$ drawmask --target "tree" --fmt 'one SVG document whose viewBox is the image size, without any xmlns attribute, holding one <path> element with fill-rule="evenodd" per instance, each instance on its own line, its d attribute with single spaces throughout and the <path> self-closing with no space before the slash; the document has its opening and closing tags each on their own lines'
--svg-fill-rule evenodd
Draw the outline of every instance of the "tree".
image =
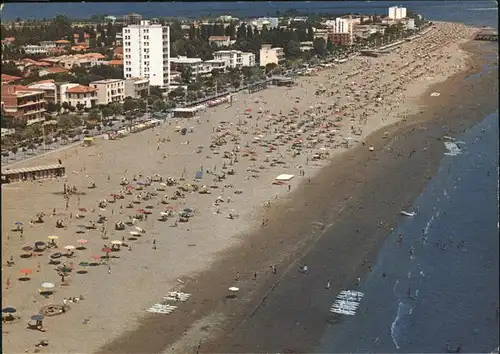
<svg viewBox="0 0 500 354">
<path fill-rule="evenodd" d="M 48 101 L 47 108 L 47 112 L 50 113 L 57 112 L 57 107 L 55 103 L 51 101 L 49 103 Z"/>
<path fill-rule="evenodd" d="M 266 74 L 268 73 L 272 73 L 278 66 L 278 65 L 274 63 L 270 63 L 265 66 L 265 70 Z"/>
<path fill-rule="evenodd" d="M 315 38 L 313 42 L 314 52 L 318 55 L 322 57 L 326 55 L 326 43 L 324 39 L 322 38 Z"/>
<path fill-rule="evenodd" d="M 101 110 L 101 115 L 102 113 L 103 118 L 107 118 L 111 116 L 112 116 L 113 112 L 112 111 L 109 107 L 105 106 L 103 106 Z"/>
<path fill-rule="evenodd" d="M 160 99 L 157 99 L 153 104 L 153 111 L 158 112 L 160 112 L 167 108 L 164 101 Z"/>
<path fill-rule="evenodd" d="M 188 84 L 190 83 L 193 70 L 192 69 L 190 66 L 187 66 L 183 68 L 181 72 L 181 78 L 183 83 Z"/>
<path fill-rule="evenodd" d="M 114 102 L 112 104 L 111 102 L 108 106 L 111 110 L 113 113 L 113 115 L 119 115 L 123 113 L 123 108 L 121 104 Z"/>
<path fill-rule="evenodd" d="M 61 106 L 65 111 L 69 111 L 70 107 L 71 106 L 69 102 L 66 101 L 62 103 Z"/>
<path fill-rule="evenodd" d="M 184 88 L 182 87 L 177 87 L 177 88 L 170 92 L 169 94 L 169 98 L 174 99 L 182 98 L 184 97 L 186 92 Z"/>
<path fill-rule="evenodd" d="M 77 103 L 76 108 L 79 112 L 83 111 L 85 107 L 85 104 L 81 103 Z"/>
<path fill-rule="evenodd" d="M 285 55 L 288 57 L 296 57 L 300 55 L 301 53 L 300 47 L 300 43 L 296 41 L 288 41 L 285 46 L 284 49 Z"/>
<path fill-rule="evenodd" d="M 15 155 L 18 151 L 18 147 L 16 146 L 11 148 L 11 152 Z"/>
<path fill-rule="evenodd" d="M 13 76 L 22 77 L 23 76 L 21 71 L 17 68 L 14 62 L 5 62 L 7 63 L 2 63 L 2 74 L 4 74 Z"/>
<path fill-rule="evenodd" d="M 137 101 L 133 99 L 129 98 L 126 98 L 124 101 L 123 106 L 123 110 L 126 111 L 130 112 L 136 110 L 138 107 L 139 106 Z"/>
<path fill-rule="evenodd" d="M 101 118 L 101 114 L 98 109 L 93 109 L 89 111 L 89 116 L 88 116 L 90 120 L 99 120 Z"/>
</svg>

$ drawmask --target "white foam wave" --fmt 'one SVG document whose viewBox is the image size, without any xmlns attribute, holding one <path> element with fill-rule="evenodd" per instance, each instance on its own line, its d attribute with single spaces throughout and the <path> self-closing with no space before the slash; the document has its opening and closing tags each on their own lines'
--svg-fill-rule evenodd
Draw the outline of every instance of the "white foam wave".
<svg viewBox="0 0 500 354">
<path fill-rule="evenodd" d="M 452 142 L 446 141 L 445 143 L 444 141 L 445 147 L 447 149 L 447 153 L 446 151 L 445 155 L 450 156 L 455 156 L 461 154 L 461 149 L 458 144 L 457 142 Z"/>
<path fill-rule="evenodd" d="M 397 323 L 399 322 L 400 318 L 400 311 L 402 307 L 403 303 L 399 301 L 397 313 L 395 318 L 391 325 L 391 337 L 396 349 L 400 350 L 400 347 L 397 340 Z"/>
<path fill-rule="evenodd" d="M 493 7 L 491 8 L 478 8 L 468 9 L 471 11 L 492 11 L 496 10 L 497 12 L 498 8 L 497 7 Z"/>
</svg>

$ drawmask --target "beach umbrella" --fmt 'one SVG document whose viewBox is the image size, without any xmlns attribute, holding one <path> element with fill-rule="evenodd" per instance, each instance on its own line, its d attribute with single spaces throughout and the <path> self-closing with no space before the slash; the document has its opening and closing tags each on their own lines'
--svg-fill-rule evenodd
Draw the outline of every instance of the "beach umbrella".
<svg viewBox="0 0 500 354">
<path fill-rule="evenodd" d="M 109 257 L 109 253 L 113 251 L 111 248 L 107 247 L 104 247 L 100 250 L 105 253 L 106 253 L 106 257 Z"/>
<path fill-rule="evenodd" d="M 97 255 L 95 255 L 91 257 L 93 260 L 100 260 L 101 258 L 101 256 Z"/>
<path fill-rule="evenodd" d="M 141 209 L 136 210 L 136 212 L 141 213 L 145 213 L 146 211 L 146 210 L 141 208 Z"/>
<path fill-rule="evenodd" d="M 44 282 L 41 284 L 41 288 L 42 288 L 46 290 L 53 289 L 55 288 L 55 284 L 50 282 Z"/>
<path fill-rule="evenodd" d="M 131 190 L 135 189 L 135 187 L 131 185 L 128 185 L 126 188 L 127 191 L 131 191 Z"/>
<path fill-rule="evenodd" d="M 82 244 L 87 244 L 88 242 L 88 240 L 84 239 L 79 239 L 77 242 L 77 243 Z"/>
<path fill-rule="evenodd" d="M 24 268 L 20 270 L 20 273 L 25 274 L 23 275 L 28 276 L 28 274 L 32 274 L 32 270 L 28 268 Z"/>
<path fill-rule="evenodd" d="M 111 244 L 114 245 L 122 245 L 123 243 L 122 241 L 118 240 L 115 240 L 111 241 Z"/>
<path fill-rule="evenodd" d="M 141 228 L 137 226 L 135 226 L 135 229 L 140 232 L 141 232 L 141 233 L 145 231 Z"/>
<path fill-rule="evenodd" d="M 2 309 L 2 313 L 12 314 L 17 312 L 17 310 L 15 308 L 11 307 L 6 307 Z"/>
<path fill-rule="evenodd" d="M 87 212 L 87 209 L 82 207 L 77 209 L 82 212 Z"/>
<path fill-rule="evenodd" d="M 68 245 L 64 247 L 64 249 L 69 250 L 74 250 L 76 247 L 72 245 Z"/>
<path fill-rule="evenodd" d="M 46 243 L 42 241 L 37 241 L 34 243 L 35 247 L 39 248 L 37 247 L 42 247 L 46 245 Z"/>
<path fill-rule="evenodd" d="M 13 224 L 18 225 L 23 225 L 23 223 L 19 221 L 17 221 Z"/>
<path fill-rule="evenodd" d="M 59 238 L 58 236 L 52 235 L 47 237 L 49 238 L 47 239 L 51 240 L 55 240 Z"/>
<path fill-rule="evenodd" d="M 51 255 L 50 254 L 50 258 L 55 259 L 62 257 L 62 253 L 58 252 L 55 253 Z"/>
<path fill-rule="evenodd" d="M 42 321 L 44 319 L 44 315 L 42 314 L 35 314 L 37 315 L 33 315 L 29 318 L 32 320 L 37 321 Z"/>
<path fill-rule="evenodd" d="M 232 292 L 236 292 L 239 291 L 239 288 L 235 287 L 231 287 L 228 289 Z"/>
<path fill-rule="evenodd" d="M 89 262 L 83 261 L 79 263 L 79 266 L 82 267 L 87 267 L 89 266 Z"/>
<path fill-rule="evenodd" d="M 130 235 L 134 236 L 138 236 L 141 234 L 139 232 L 135 231 L 130 231 L 130 233 L 129 231 Z"/>
<path fill-rule="evenodd" d="M 28 252 L 34 249 L 32 248 L 34 247 L 28 246 L 23 246 L 21 249 L 24 251 Z"/>
</svg>

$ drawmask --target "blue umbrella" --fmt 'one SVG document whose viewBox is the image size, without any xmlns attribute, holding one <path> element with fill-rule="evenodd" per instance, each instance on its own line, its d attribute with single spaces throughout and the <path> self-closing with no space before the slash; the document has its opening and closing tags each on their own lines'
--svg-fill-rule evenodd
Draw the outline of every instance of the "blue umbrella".
<svg viewBox="0 0 500 354">
<path fill-rule="evenodd" d="M 10 314 L 15 313 L 18 311 L 15 308 L 11 307 L 7 307 L 2 309 L 2 313 L 8 313 Z"/>
<path fill-rule="evenodd" d="M 31 320 L 38 321 L 42 321 L 44 317 L 44 315 L 42 314 L 35 314 L 37 315 L 32 315 L 31 318 Z"/>
<path fill-rule="evenodd" d="M 16 220 L 15 225 L 23 225 L 23 223 L 19 221 L 17 221 Z"/>
<path fill-rule="evenodd" d="M 145 183 L 141 181 L 137 181 L 139 182 L 136 182 L 136 184 L 141 185 L 145 185 Z"/>
<path fill-rule="evenodd" d="M 34 247 L 40 247 L 46 245 L 46 243 L 42 241 L 36 241 L 34 245 L 36 246 Z"/>
</svg>

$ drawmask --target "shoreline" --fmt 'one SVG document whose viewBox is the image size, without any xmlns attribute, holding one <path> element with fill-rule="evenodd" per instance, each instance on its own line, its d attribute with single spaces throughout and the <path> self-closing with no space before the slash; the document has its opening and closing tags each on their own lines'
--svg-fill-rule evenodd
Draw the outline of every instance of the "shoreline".
<svg viewBox="0 0 500 354">
<path fill-rule="evenodd" d="M 336 215 L 338 219 L 323 234 L 316 244 L 304 251 L 299 263 L 309 265 L 308 276 L 298 275 L 295 266 L 278 281 L 282 288 L 265 294 L 255 308 L 247 312 L 239 324 L 235 324 L 230 334 L 218 332 L 221 337 L 207 342 L 200 352 L 211 353 L 238 352 L 313 352 L 320 338 L 333 318 L 327 311 L 337 293 L 346 289 L 356 289 L 356 276 L 362 277 L 372 270 L 363 265 L 363 259 L 374 265 L 379 250 L 392 230 L 402 218 L 399 211 L 409 207 L 420 193 L 439 166 L 444 152 L 443 135 L 457 136 L 484 119 L 486 115 L 498 109 L 498 99 L 496 94 L 477 99 L 476 92 L 486 93 L 489 87 L 498 90 L 497 70 L 488 74 L 488 78 L 466 88 L 475 91 L 452 93 L 454 88 L 473 72 L 477 71 L 477 67 L 456 75 L 445 83 L 436 84 L 428 89 L 427 96 L 433 91 L 443 92 L 445 87 L 450 89 L 450 104 L 432 108 L 423 114 L 428 117 L 411 124 L 396 123 L 395 139 L 386 145 L 403 154 L 405 148 L 411 155 L 412 163 L 400 162 L 399 166 L 381 167 L 384 171 L 370 181 L 363 192 L 353 194 L 351 205 Z M 370 209 L 385 204 L 382 209 L 389 208 L 381 213 L 381 226 L 376 219 L 359 221 L 363 209 Z M 332 272 L 325 268 L 325 264 L 339 272 L 345 269 L 346 273 L 336 274 L 340 279 L 334 277 L 329 291 L 324 291 L 324 284 Z M 340 234 L 353 236 L 364 229 L 372 230 L 370 236 L 364 235 L 354 242 L 342 241 Z M 429 141 L 425 152 L 412 150 L 419 141 Z M 390 178 L 391 187 L 382 187 L 383 173 L 392 174 Z M 373 242 L 365 252 L 354 251 L 355 244 L 359 245 Z M 390 199 L 389 188 L 406 191 L 401 195 L 397 194 Z M 458 95 L 466 105 L 457 107 L 454 100 Z M 354 270 L 348 271 L 342 264 L 356 264 Z M 340 249 L 330 254 L 325 250 L 334 245 Z M 473 107 L 478 111 L 469 118 L 465 115 Z M 379 131 L 372 135 L 374 140 L 381 138 L 383 132 Z M 462 119 L 453 122 L 454 114 Z M 370 161 L 363 167 L 371 170 Z M 313 292 L 309 294 L 301 293 L 302 289 Z M 376 163 L 387 163 L 386 157 Z M 446 118 L 432 119 L 441 114 Z M 418 166 L 411 172 L 412 164 Z M 492 96 L 497 101 L 488 101 Z M 366 194 L 375 194 L 374 199 Z M 402 140 L 411 139 L 413 143 Z M 392 270 L 387 270 L 389 277 Z"/>
<path fill-rule="evenodd" d="M 224 297 L 227 287 L 232 285 L 235 273 L 241 270 L 241 277 L 247 279 L 252 275 L 241 263 L 243 258 L 250 257 L 252 266 L 259 274 L 259 280 L 252 290 L 242 296 L 243 302 L 250 301 L 254 290 L 259 291 L 269 285 L 264 275 L 269 269 L 269 259 L 281 269 L 280 258 L 296 258 L 294 252 L 318 236 L 319 230 L 312 234 L 310 222 L 300 225 L 300 218 L 309 219 L 298 204 L 290 206 L 290 199 L 307 197 L 313 205 L 322 203 L 324 187 L 317 184 L 321 176 L 325 176 L 324 162 L 319 162 L 317 166 L 307 166 L 307 176 L 311 178 L 310 188 L 292 182 L 293 194 L 275 186 L 265 186 L 261 180 L 234 181 L 236 189 L 241 186 L 245 191 L 242 197 L 234 196 L 234 204 L 222 209 L 237 208 L 241 221 L 216 220 L 211 205 L 212 197 L 175 203 L 176 207 L 196 205 L 200 212 L 190 223 L 180 228 L 153 226 L 150 220 L 147 224 L 147 238 L 135 245 L 132 253 L 120 253 L 121 258 L 131 258 L 141 265 L 137 266 L 118 260 L 112 260 L 113 276 L 106 275 L 101 266 L 91 272 L 85 281 L 76 276 L 70 287 L 73 296 L 82 291 L 94 290 L 86 295 L 87 301 L 77 305 L 65 316 L 58 319 L 59 323 L 49 322 L 50 333 L 64 337 L 54 341 L 51 351 L 75 351 L 94 352 L 103 341 L 102 331 L 108 331 L 107 337 L 118 338 L 101 348 L 101 352 L 145 352 L 159 352 L 182 335 L 196 320 L 202 330 L 194 334 L 188 347 L 196 349 L 197 335 L 212 335 L 205 327 L 204 317 L 209 316 L 208 325 L 219 325 L 227 316 L 217 313 L 220 308 L 236 315 L 241 311 L 239 302 L 226 301 Z M 115 183 L 125 174 L 124 169 L 152 173 L 159 170 L 163 176 L 180 175 L 183 165 L 192 173 L 200 166 L 201 157 L 187 163 L 188 156 L 198 156 L 187 154 L 182 137 L 172 135 L 167 126 L 154 131 L 140 133 L 125 140 L 106 143 L 100 157 L 99 146 L 74 152 L 68 151 L 60 154 L 70 165 L 67 170 L 71 180 L 84 188 L 89 178 L 95 179 L 102 190 L 88 191 L 82 199 L 86 206 L 94 206 L 98 196 L 118 189 L 105 181 L 108 174 Z M 312 96 L 306 88 L 313 89 L 319 80 L 327 80 L 326 73 L 321 77 L 302 80 L 299 87 L 288 90 L 271 89 L 251 95 L 237 101 L 235 107 L 219 107 L 208 111 L 209 118 L 221 120 L 240 115 L 249 106 L 256 110 L 259 105 L 272 105 L 280 94 L 290 97 L 283 107 L 292 99 L 294 92 L 306 91 L 302 95 Z M 49 192 L 56 193 L 61 184 L 54 181 L 45 181 L 41 184 L 25 184 L 23 190 L 14 185 L 3 190 L 4 210 L 11 220 L 18 205 L 11 199 L 12 204 L 5 204 L 5 195 L 12 199 L 12 193 L 26 193 L 34 198 L 30 211 L 18 211 L 29 213 L 47 205 Z M 193 294 L 191 299 L 171 315 L 163 317 L 144 316 L 144 306 L 154 298 L 159 299 L 170 289 L 180 289 Z M 253 227 L 262 217 L 261 202 L 276 194 L 280 197 L 267 212 L 271 221 L 264 232 L 273 237 L 252 239 Z M 173 137 L 168 149 L 169 161 L 163 162 L 155 152 L 155 134 L 164 134 Z M 360 146 L 344 151 L 337 149 L 331 153 L 349 167 L 349 159 L 358 154 L 366 156 L 379 155 L 369 153 Z M 211 134 L 205 127 L 196 125 L 192 140 Z M 384 108 L 371 126 L 390 124 L 384 116 L 389 113 Z M 282 206 L 288 208 L 284 213 L 298 224 L 279 224 Z M 86 316 L 92 319 L 83 329 L 70 332 L 61 327 L 76 328 Z M 339 172 L 339 189 L 346 187 L 343 181 L 350 177 L 349 172 Z M 20 349 L 19 344 L 14 345 L 12 333 L 4 338 L 4 345 Z M 262 172 L 260 179 L 268 180 L 277 174 L 277 169 Z M 151 236 L 159 240 L 159 251 L 151 253 Z M 24 333 L 27 341 L 35 341 L 36 335 L 19 328 L 21 337 Z M 7 291 L 4 301 L 20 291 L 27 292 L 16 285 L 14 290 Z M 212 261 L 214 270 L 222 264 L 223 272 L 203 271 Z M 293 227 L 296 235 L 284 238 L 286 228 Z M 222 260 L 227 253 L 233 253 L 238 244 L 242 245 L 230 259 Z M 58 210 L 64 210 L 63 203 L 51 197 Z M 2 248 L 4 256 L 13 251 L 12 244 Z M 61 295 L 57 295 L 55 303 L 62 300 L 63 293 L 67 296 L 68 292 L 61 288 Z M 329 211 L 320 216 L 312 214 L 311 220 L 326 218 Z M 288 170 L 300 163 L 287 159 Z M 46 235 L 49 229 L 44 228 L 32 236 Z M 138 158 L 132 159 L 133 150 L 142 151 Z M 75 166 L 88 165 L 87 170 L 77 171 Z M 175 280 L 180 276 L 186 285 L 181 287 Z M 391 134 L 396 128 L 387 125 L 384 129 Z M 2 229 L 9 234 L 7 222 L 3 220 Z M 246 174 L 244 166 L 237 170 L 237 175 Z M 302 110 L 309 105 L 308 99 L 303 98 Z M 110 300 L 101 298 L 96 292 L 105 293 Z M 63 232 L 68 242 L 76 238 Z M 97 235 L 93 235 L 96 246 L 101 242 Z M 45 278 L 55 277 L 46 275 L 47 270 L 41 269 Z M 89 340 L 81 344 L 81 334 Z M 348 70 L 357 63 L 351 63 L 343 70 Z M 29 294 L 24 301 L 29 308 Z M 320 170 L 319 175 L 313 178 L 313 172 Z M 176 346 L 178 352 L 184 352 L 181 346 Z M 128 156 L 135 164 L 126 163 Z M 302 238 L 301 234 L 310 234 L 309 238 Z M 123 294 L 123 290 L 134 290 L 128 294 Z M 13 246 L 25 242 L 14 241 Z M 243 287 L 248 282 L 239 280 Z M 196 274 L 202 274 L 202 280 Z M 199 269 L 195 274 L 192 269 Z"/>
<path fill-rule="evenodd" d="M 229 346 L 224 336 L 228 336 L 237 341 L 233 336 L 262 306 L 266 307 L 266 299 L 280 281 L 271 276 L 267 266 L 260 263 L 275 264 L 284 268 L 282 277 L 295 273 L 297 265 L 294 261 L 299 259 L 319 241 L 323 233 L 317 226 L 321 224 L 331 226 L 331 220 L 319 220 L 326 214 L 333 214 L 334 200 L 340 203 L 347 198 L 346 208 L 351 210 L 353 201 L 348 192 L 344 192 L 342 197 L 338 196 L 330 202 L 330 207 L 321 206 L 322 217 L 304 213 L 291 206 L 306 198 L 306 203 L 314 202 L 321 203 L 324 198 L 324 187 L 318 186 L 332 179 L 325 170 L 332 169 L 333 163 L 341 163 L 346 165 L 345 169 L 349 169 L 358 154 L 365 161 L 358 164 L 375 163 L 364 147 L 358 146 L 334 158 L 330 165 L 322 169 L 310 182 L 316 185 L 315 195 L 311 197 L 311 188 L 304 183 L 302 187 L 309 188 L 301 192 L 300 188 L 293 197 L 269 213 L 269 220 L 277 219 L 275 223 L 268 226 L 266 230 L 257 230 L 248 235 L 245 243 L 225 252 L 225 257 L 214 264 L 211 269 L 189 279 L 189 285 L 185 287 L 187 292 L 199 295 L 203 290 L 214 286 L 217 280 L 219 291 L 212 289 L 206 297 L 211 299 L 209 305 L 195 304 L 185 311 L 194 314 L 188 319 L 179 313 L 167 318 L 152 318 L 144 320 L 140 330 L 128 333 L 102 348 L 98 353 L 109 353 L 127 349 L 131 352 L 141 353 L 141 346 L 147 342 L 151 352 L 158 352 L 161 346 L 153 344 L 160 332 L 147 333 L 147 329 L 163 327 L 168 330 L 160 335 L 170 338 L 162 341 L 164 343 L 170 341 L 171 345 L 163 349 L 163 353 L 199 351 L 208 353 L 215 352 L 249 352 L 256 351 L 255 346 Z M 230 286 L 232 277 L 239 265 L 248 263 L 250 259 L 243 259 L 246 255 L 256 264 L 259 274 L 267 272 L 265 283 L 254 290 L 249 272 L 242 273 L 247 280 L 239 283 L 246 289 L 251 288 L 251 293 L 242 294 L 240 301 L 244 304 L 233 304 L 225 299 L 224 283 Z M 405 136 L 416 130 L 416 126 L 423 123 L 433 125 L 434 133 L 440 136 L 453 133 L 449 131 L 443 134 L 442 127 L 438 126 L 441 122 L 425 117 L 406 123 L 400 122 L 384 127 L 373 133 L 366 139 L 367 143 L 376 146 L 385 144 L 384 133 L 389 132 L 390 138 L 397 137 L 387 144 L 393 145 L 398 137 Z M 435 137 L 427 151 L 432 151 L 433 161 L 425 162 L 426 156 L 415 154 L 413 159 L 419 156 L 422 165 L 427 166 L 424 180 L 428 179 L 436 168 L 444 150 L 444 144 Z M 252 327 L 238 338 L 250 345 L 270 335 L 266 332 L 274 322 L 271 318 L 265 325 Z M 372 261 L 390 229 L 399 217 L 399 210 L 404 209 L 397 207 L 398 211 L 392 213 L 391 220 L 384 223 L 381 234 L 365 255 Z M 439 89 L 458 87 L 453 84 L 439 83 L 430 87 L 422 96 L 425 101 L 429 101 L 430 92 Z M 356 274 L 360 274 L 364 271 L 360 265 L 363 259 L 360 254 L 356 270 L 345 274 L 351 284 L 355 281 Z M 276 263 L 255 254 L 249 256 L 252 251 L 260 247 L 275 257 Z M 475 72 L 483 65 L 477 64 L 465 72 L 458 73 L 451 79 L 460 81 L 471 73 Z M 273 242 L 265 241 L 273 235 L 287 233 L 294 234 L 293 240 L 281 238 Z M 357 186 L 347 186 L 348 191 L 356 190 L 356 196 L 364 195 L 357 187 L 362 183 L 363 175 L 358 175 Z M 283 343 L 296 335 L 295 333 L 284 333 L 274 337 L 279 342 Z M 407 205 L 412 202 L 419 192 L 414 190 L 404 197 Z M 285 250 L 279 250 L 284 243 L 288 245 L 294 241 L 301 245 Z M 349 178 L 347 174 L 338 174 L 334 180 L 340 183 Z M 258 348 L 258 351 L 276 352 L 287 348 Z M 438 111 L 439 103 L 430 109 L 432 117 Z M 418 190 L 422 190 L 426 181 L 419 180 Z M 292 222 L 298 217 L 300 213 L 300 218 L 311 222 Z M 339 217 L 346 209 L 337 206 Z M 309 352 L 311 347 L 300 348 L 299 352 Z M 418 168 L 412 172 L 418 175 L 421 165 L 415 162 Z M 276 318 L 286 318 L 290 313 L 277 315 Z M 460 130 L 472 122 L 466 120 Z M 413 139 L 414 143 L 420 141 L 421 136 Z M 175 329 L 166 323 L 176 323 Z M 379 178 L 386 171 L 378 171 Z M 310 236 L 300 237 L 301 232 Z M 443 94 L 442 103 L 448 95 Z M 281 333 L 284 328 L 280 327 L 277 331 Z M 287 223 L 292 223 L 290 227 L 286 228 Z M 215 339 L 204 342 L 210 337 Z M 340 285 L 335 283 L 332 288 Z"/>
</svg>

